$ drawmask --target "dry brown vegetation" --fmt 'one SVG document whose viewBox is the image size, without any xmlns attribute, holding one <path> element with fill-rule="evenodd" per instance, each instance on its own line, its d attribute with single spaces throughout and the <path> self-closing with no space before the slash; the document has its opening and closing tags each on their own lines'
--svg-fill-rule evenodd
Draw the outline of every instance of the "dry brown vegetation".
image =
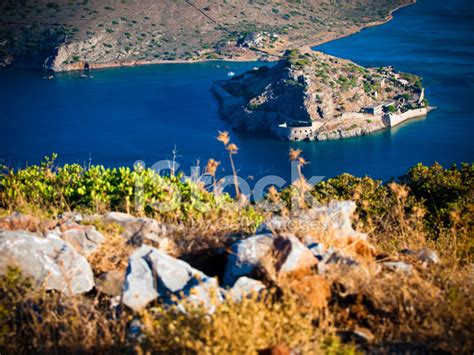
<svg viewBox="0 0 474 355">
<path fill-rule="evenodd" d="M 358 206 L 355 223 L 357 230 L 369 233 L 368 242 L 353 237 L 336 238 L 315 224 L 313 230 L 294 222 L 289 230 L 275 230 L 274 234 L 291 233 L 301 238 L 309 236 L 355 260 L 359 264 L 332 263 L 322 274 L 316 265 L 284 277 L 276 277 L 273 262 L 279 255 L 269 255 L 268 263 L 262 262 L 260 278 L 268 285 L 268 292 L 237 302 L 229 300 L 216 306 L 216 310 L 211 316 L 203 309 L 185 305 L 187 313 L 155 301 L 145 312 L 133 313 L 115 299 L 97 291 L 82 296 L 66 297 L 58 293 L 32 289 L 16 270 L 12 270 L 0 278 L 0 350 L 7 352 L 98 352 L 231 353 L 262 353 L 287 349 L 299 353 L 412 352 L 472 353 L 474 349 L 474 287 L 472 215 L 472 164 L 446 170 L 439 166 L 425 167 L 420 165 L 409 171 L 399 184 L 384 185 L 369 178 L 357 178 L 346 175 L 310 187 L 301 180 L 297 185 L 300 189 L 271 190 L 267 198 L 287 205 L 279 214 L 297 218 L 287 203 L 292 196 L 298 200 L 308 192 L 323 202 L 334 198 L 354 200 Z M 250 214 L 241 214 L 214 209 L 206 215 L 189 213 L 187 220 L 179 221 L 165 216 L 153 215 L 177 227 L 169 230 L 168 236 L 173 243 L 173 254 L 184 259 L 209 274 L 219 276 L 216 268 L 222 267 L 222 253 L 213 254 L 217 249 L 225 248 L 239 229 L 231 226 Z M 122 270 L 133 247 L 120 238 L 120 227 L 93 222 L 107 240 L 89 259 L 96 275 L 109 270 Z M 419 257 L 417 251 L 432 248 L 441 258 L 436 264 Z M 413 268 L 409 274 L 383 265 L 387 261 L 402 261 Z M 6 200 L 9 185 L 3 180 L 3 211 L 16 209 L 13 200 Z M 239 231 L 240 239 L 253 230 L 245 228 Z M 198 226 L 203 221 L 210 222 L 210 231 Z M 254 206 L 255 215 L 270 215 Z M 302 153 L 294 151 L 292 159 L 299 159 Z M 242 201 L 234 201 L 236 208 L 242 209 Z M 429 190 L 429 198 L 424 198 L 425 189 Z"/>
</svg>

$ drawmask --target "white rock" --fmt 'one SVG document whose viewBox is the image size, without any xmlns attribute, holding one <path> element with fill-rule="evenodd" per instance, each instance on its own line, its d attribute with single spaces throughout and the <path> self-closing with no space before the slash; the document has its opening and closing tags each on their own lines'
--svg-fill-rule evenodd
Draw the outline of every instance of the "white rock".
<svg viewBox="0 0 474 355">
<path fill-rule="evenodd" d="M 137 240 L 148 239 L 159 243 L 161 238 L 166 235 L 166 227 L 155 220 L 150 218 L 137 218 L 129 214 L 117 212 L 110 212 L 104 216 L 104 222 L 115 223 L 123 227 L 124 230 L 122 235 L 128 239 L 132 238 Z"/>
<path fill-rule="evenodd" d="M 382 265 L 390 270 L 397 272 L 408 274 L 411 274 L 413 270 L 413 266 L 404 262 L 399 261 L 397 262 L 384 262 Z"/>
<path fill-rule="evenodd" d="M 434 264 L 438 264 L 440 263 L 440 259 L 436 252 L 434 250 L 427 248 L 422 248 L 424 249 L 420 249 L 417 253 L 417 256 L 420 261 L 423 262 Z"/>
<path fill-rule="evenodd" d="M 91 226 L 84 226 L 78 225 L 77 228 L 73 228 L 69 229 L 62 233 L 62 238 L 67 242 L 73 246 L 81 255 L 88 256 L 94 252 L 98 247 L 99 245 L 103 243 L 105 239 L 103 235 L 97 231 L 95 227 Z"/>
<path fill-rule="evenodd" d="M 137 311 L 146 307 L 148 303 L 156 299 L 159 295 L 155 287 L 155 279 L 146 259 L 143 255 L 135 253 L 129 258 L 129 262 L 122 291 L 122 302 L 132 309 Z"/>
<path fill-rule="evenodd" d="M 276 270 L 280 273 L 290 273 L 304 268 L 308 268 L 316 264 L 317 260 L 311 251 L 302 243 L 301 243 L 297 237 L 290 235 L 289 236 L 279 237 L 275 239 L 274 244 L 275 251 L 282 251 L 283 253 L 280 267 Z"/>
<path fill-rule="evenodd" d="M 122 293 L 123 297 L 123 301 L 126 305 L 135 310 L 143 309 L 148 303 L 157 298 L 162 297 L 166 303 L 173 303 L 172 296 L 176 296 L 181 301 L 185 301 L 193 305 L 202 305 L 212 312 L 214 308 L 214 301 L 221 302 L 223 298 L 216 279 L 209 277 L 200 271 L 193 268 L 184 261 L 174 258 L 154 248 L 147 245 L 143 245 L 134 252 L 130 258 Z"/>
<path fill-rule="evenodd" d="M 225 285 L 233 285 L 236 280 L 242 276 L 248 276 L 260 265 L 263 258 L 268 255 L 272 256 L 275 270 L 278 274 L 288 273 L 299 270 L 303 268 L 308 268 L 316 264 L 317 260 L 309 249 L 303 244 L 294 235 L 284 235 L 273 237 L 267 234 L 254 236 L 237 242 L 232 245 L 232 250 L 227 262 L 223 281 Z"/>
<path fill-rule="evenodd" d="M 258 294 L 267 287 L 260 281 L 243 276 L 239 278 L 235 283 L 233 287 L 229 291 L 229 295 L 233 300 L 238 302 L 242 300 L 243 298 L 248 297 L 254 294 Z"/>
<path fill-rule="evenodd" d="M 233 285 L 239 277 L 249 275 L 254 271 L 262 257 L 266 255 L 272 248 L 273 244 L 273 238 L 268 234 L 260 234 L 237 242 L 232 245 L 231 255 L 229 255 L 223 279 L 223 283 L 226 285 Z"/>
<path fill-rule="evenodd" d="M 23 231 L 4 231 L 0 230 L 0 273 L 4 273 L 8 266 L 16 266 L 20 268 L 25 276 L 31 277 L 34 281 L 36 287 L 43 286 L 48 290 L 53 289 L 68 294 L 78 294 L 86 292 L 90 290 L 94 287 L 94 280 L 92 271 L 87 261 L 83 256 L 76 252 L 70 244 L 62 240 L 54 238 L 44 238 L 34 234 Z"/>
</svg>

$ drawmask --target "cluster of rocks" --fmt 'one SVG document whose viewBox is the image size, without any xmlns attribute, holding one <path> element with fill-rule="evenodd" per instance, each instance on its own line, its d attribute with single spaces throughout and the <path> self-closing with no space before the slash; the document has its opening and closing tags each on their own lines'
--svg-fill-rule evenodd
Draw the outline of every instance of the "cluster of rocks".
<svg viewBox="0 0 474 355">
<path fill-rule="evenodd" d="M 286 217 L 274 216 L 259 227 L 256 235 L 231 242 L 222 279 L 209 276 L 188 263 L 167 253 L 168 238 L 172 231 L 170 227 L 148 218 L 137 218 L 127 214 L 114 212 L 99 216 L 85 216 L 75 213 L 65 214 L 54 220 L 43 222 L 37 219 L 16 213 L 0 221 L 0 274 L 4 274 L 10 265 L 19 267 L 25 275 L 31 277 L 35 286 L 59 291 L 69 295 L 86 293 L 94 288 L 115 297 L 117 301 L 137 311 L 158 299 L 167 304 L 174 304 L 185 311 L 187 305 L 202 305 L 211 313 L 216 305 L 228 298 L 238 301 L 252 294 L 258 294 L 271 285 L 288 285 L 296 291 L 311 297 L 310 301 L 317 307 L 323 306 L 330 294 L 329 286 L 322 276 L 333 265 L 343 265 L 347 267 L 358 267 L 359 263 L 356 256 L 348 256 L 341 250 L 325 246 L 314 234 L 302 238 L 289 232 L 289 226 L 311 221 L 318 235 L 331 233 L 333 240 L 344 239 L 359 242 L 369 247 L 365 235 L 354 230 L 351 221 L 355 206 L 354 202 L 332 202 L 326 206 L 322 206 Z M 121 236 L 136 247 L 129 257 L 125 273 L 115 270 L 96 276 L 87 259 L 99 248 L 106 238 L 90 223 L 98 218 L 103 224 L 112 223 L 120 226 Z M 402 251 L 406 254 L 412 254 L 423 262 L 438 263 L 439 259 L 433 251 L 425 249 L 418 251 Z M 402 261 L 383 262 L 380 268 L 408 273 L 412 272 L 412 266 Z"/>
</svg>

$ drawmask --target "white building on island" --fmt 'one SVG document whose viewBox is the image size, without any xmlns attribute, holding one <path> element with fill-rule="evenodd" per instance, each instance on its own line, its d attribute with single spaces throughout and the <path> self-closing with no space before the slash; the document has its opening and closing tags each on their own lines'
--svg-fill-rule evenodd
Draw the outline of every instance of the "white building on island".
<svg viewBox="0 0 474 355">
<path fill-rule="evenodd" d="M 279 138 L 292 141 L 300 141 L 307 140 L 311 141 L 315 139 L 315 134 L 318 129 L 323 125 L 324 122 L 312 121 L 310 125 L 309 122 L 297 122 L 290 125 L 286 122 L 282 124 L 272 127 L 272 132 Z"/>
</svg>

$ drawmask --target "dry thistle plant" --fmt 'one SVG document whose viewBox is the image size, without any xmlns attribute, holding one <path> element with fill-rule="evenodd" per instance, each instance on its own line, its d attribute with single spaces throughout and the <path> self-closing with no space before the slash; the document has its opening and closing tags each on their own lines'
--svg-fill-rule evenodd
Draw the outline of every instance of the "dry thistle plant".
<svg viewBox="0 0 474 355">
<path fill-rule="evenodd" d="M 238 179 L 233 157 L 234 154 L 237 154 L 238 150 L 238 148 L 236 144 L 232 143 L 230 143 L 230 139 L 229 135 L 227 131 L 221 132 L 219 130 L 219 136 L 218 134 L 217 140 L 223 143 L 229 155 L 229 158 L 232 170 L 236 196 L 238 200 L 239 199 L 241 194 L 240 193 Z"/>
<path fill-rule="evenodd" d="M 293 182 L 291 186 L 292 193 L 292 197 L 297 197 L 291 199 L 293 209 L 294 208 L 300 209 L 309 208 L 306 200 L 307 194 L 313 187 L 309 184 L 308 184 L 302 172 L 302 167 L 309 164 L 301 155 L 302 151 L 300 148 L 296 149 L 290 148 L 289 155 L 289 159 L 291 163 L 296 162 L 296 164 L 298 175 L 298 179 Z"/>
<path fill-rule="evenodd" d="M 213 159 L 209 159 L 206 168 L 206 173 L 210 175 L 212 177 L 213 181 L 213 191 L 216 191 L 216 175 L 217 169 L 220 164 L 221 163 Z"/>
</svg>

